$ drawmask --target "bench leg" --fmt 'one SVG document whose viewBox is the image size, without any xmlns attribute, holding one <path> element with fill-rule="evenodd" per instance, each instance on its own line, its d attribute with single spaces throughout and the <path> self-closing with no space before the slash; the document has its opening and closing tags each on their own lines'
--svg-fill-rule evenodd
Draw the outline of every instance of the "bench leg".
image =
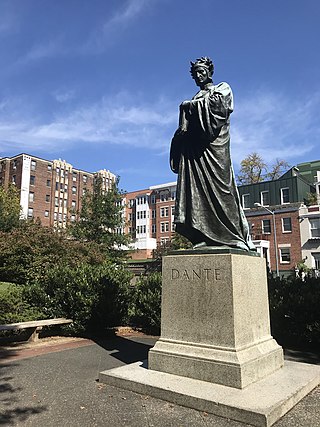
<svg viewBox="0 0 320 427">
<path fill-rule="evenodd" d="M 28 340 L 28 342 L 37 342 L 39 339 L 39 333 L 41 332 L 42 328 L 42 326 L 37 326 L 39 327 L 36 327 L 32 329 L 32 333 Z"/>
</svg>

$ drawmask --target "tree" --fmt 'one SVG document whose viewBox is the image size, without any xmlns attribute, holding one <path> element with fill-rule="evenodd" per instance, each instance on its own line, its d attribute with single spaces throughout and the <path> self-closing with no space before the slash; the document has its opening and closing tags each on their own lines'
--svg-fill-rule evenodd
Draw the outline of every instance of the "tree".
<svg viewBox="0 0 320 427">
<path fill-rule="evenodd" d="M 266 175 L 267 179 L 274 180 L 280 178 L 280 176 L 284 174 L 290 167 L 289 163 L 284 160 L 276 159 L 276 161 L 271 167 L 271 168 Z"/>
<path fill-rule="evenodd" d="M 82 206 L 79 212 L 79 221 L 70 226 L 69 230 L 72 236 L 81 241 L 85 241 L 94 242 L 98 244 L 111 255 L 119 254 L 121 246 L 128 243 L 128 236 L 123 234 L 122 231 L 124 224 L 124 220 L 122 216 L 122 204 L 123 194 L 118 188 L 118 182 L 113 183 L 112 187 L 108 190 L 104 191 L 102 187 L 102 181 L 99 177 L 94 184 L 92 192 L 87 192 L 82 199 Z"/>
<path fill-rule="evenodd" d="M 264 181 L 265 180 L 273 180 L 277 179 L 291 167 L 285 160 L 280 159 L 276 159 L 275 163 L 269 167 L 258 153 L 253 152 L 240 162 L 241 167 L 238 175 L 237 176 L 237 180 L 240 185 L 250 184 Z"/>
<path fill-rule="evenodd" d="M 10 231 L 14 228 L 18 227 L 20 221 L 21 205 L 20 207 L 19 193 L 14 185 L 10 185 L 7 189 L 0 187 L 0 231 L 6 232 Z"/>
<path fill-rule="evenodd" d="M 250 184 L 259 182 L 263 181 L 263 172 L 268 170 L 266 164 L 258 153 L 254 152 L 249 154 L 246 158 L 241 161 L 240 166 L 241 164 L 240 172 L 237 176 L 237 179 L 240 184 Z"/>
</svg>

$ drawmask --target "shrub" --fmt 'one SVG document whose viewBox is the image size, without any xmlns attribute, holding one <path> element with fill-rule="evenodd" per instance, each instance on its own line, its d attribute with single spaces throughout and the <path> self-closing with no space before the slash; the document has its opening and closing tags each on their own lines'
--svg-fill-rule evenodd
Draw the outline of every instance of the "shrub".
<svg viewBox="0 0 320 427">
<path fill-rule="evenodd" d="M 10 323 L 14 323 L 31 320 L 35 320 L 39 319 L 43 317 L 43 313 L 40 308 L 31 306 L 24 298 L 23 291 L 22 287 L 11 284 L 10 286 L 6 286 L 0 293 L 0 324 Z"/>
<path fill-rule="evenodd" d="M 319 310 L 320 302 L 320 279 L 310 278 L 306 278 L 304 281 L 300 279 L 275 279 L 269 278 L 269 293 L 270 311 L 272 332 L 276 339 L 284 345 L 306 345 L 315 347 L 320 345 L 320 314 Z"/>
<path fill-rule="evenodd" d="M 131 290 L 131 295 L 129 309 L 129 316 L 130 322 L 136 326 L 139 326 L 145 329 L 146 331 L 158 334 L 160 330 L 161 320 L 161 291 L 162 277 L 160 273 L 153 273 L 147 276 L 142 276 Z"/>
<path fill-rule="evenodd" d="M 86 264 L 73 268 L 66 266 L 59 266 L 48 271 L 44 281 L 39 281 L 25 288 L 25 294 L 27 299 L 32 306 L 45 306 L 44 310 L 49 316 L 60 317 L 67 317 L 73 319 L 74 323 L 68 328 L 70 332 L 78 334 L 91 334 L 98 335 L 104 332 L 107 327 L 119 325 L 126 321 L 127 315 L 127 291 L 130 278 L 130 274 L 120 265 L 109 262 L 100 265 L 92 265 Z"/>
</svg>

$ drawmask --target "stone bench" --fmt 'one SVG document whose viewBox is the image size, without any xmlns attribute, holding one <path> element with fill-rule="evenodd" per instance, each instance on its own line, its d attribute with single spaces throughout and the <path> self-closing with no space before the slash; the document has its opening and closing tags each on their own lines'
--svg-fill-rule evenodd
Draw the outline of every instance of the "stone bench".
<svg viewBox="0 0 320 427">
<path fill-rule="evenodd" d="M 39 338 L 39 334 L 44 326 L 51 326 L 56 325 L 71 324 L 74 320 L 63 318 L 53 318 L 55 319 L 50 319 L 31 321 L 0 325 L 0 331 L 19 330 L 26 329 L 30 330 L 30 336 L 28 340 L 30 342 L 36 342 Z"/>
</svg>

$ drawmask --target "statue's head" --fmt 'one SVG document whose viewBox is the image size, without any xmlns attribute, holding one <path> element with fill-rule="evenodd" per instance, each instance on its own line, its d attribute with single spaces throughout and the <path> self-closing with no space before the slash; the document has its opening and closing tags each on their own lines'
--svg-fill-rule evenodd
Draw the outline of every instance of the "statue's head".
<svg viewBox="0 0 320 427">
<path fill-rule="evenodd" d="M 206 68 L 210 77 L 212 77 L 212 76 L 214 72 L 214 65 L 212 61 L 209 57 L 200 57 L 202 58 L 198 58 L 195 62 L 190 61 L 191 67 L 190 71 L 193 78 L 194 78 L 194 71 L 198 68 Z"/>
<path fill-rule="evenodd" d="M 203 57 L 199 58 L 194 62 L 191 61 L 191 67 L 190 72 L 197 85 L 201 86 L 201 84 L 205 83 L 212 82 L 212 76 L 214 72 L 214 65 L 211 59 L 207 57 Z M 203 76 L 199 76 L 199 73 L 203 74 L 201 75 Z M 205 79 L 205 82 L 202 80 Z"/>
</svg>

